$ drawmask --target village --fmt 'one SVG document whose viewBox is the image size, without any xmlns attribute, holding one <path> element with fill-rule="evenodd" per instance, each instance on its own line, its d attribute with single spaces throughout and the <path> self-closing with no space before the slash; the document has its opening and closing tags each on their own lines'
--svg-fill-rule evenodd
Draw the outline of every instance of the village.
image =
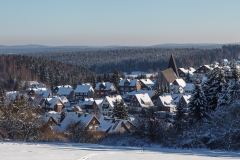
<svg viewBox="0 0 240 160">
<path fill-rule="evenodd" d="M 177 106 L 181 106 L 187 117 L 189 108 L 188 106 L 194 88 L 194 84 L 197 78 L 202 84 L 207 78 L 207 73 L 217 67 L 221 67 L 230 72 L 230 63 L 226 58 L 221 62 L 215 62 L 209 65 L 203 65 L 196 69 L 191 67 L 187 68 L 177 68 L 177 66 L 173 55 L 171 55 L 169 62 L 168 68 L 154 75 L 150 74 L 141 79 L 137 79 L 135 76 L 127 76 L 124 78 L 119 78 L 119 83 L 116 85 L 110 82 L 97 82 L 94 88 L 90 83 L 81 84 L 74 88 L 70 85 L 67 84 L 54 87 L 52 90 L 44 85 L 35 81 L 28 81 L 28 87 L 24 93 L 21 93 L 17 91 L 6 91 L 6 103 L 20 95 L 24 95 L 31 106 L 34 107 L 39 106 L 44 113 L 38 118 L 46 123 L 52 132 L 63 132 L 67 130 L 70 122 L 76 124 L 81 123 L 84 130 L 94 132 L 101 132 L 105 134 L 120 134 L 134 132 L 135 128 L 138 125 L 135 117 L 142 116 L 142 109 L 152 109 L 156 118 L 161 122 L 164 122 L 166 130 L 173 125 L 176 115 Z M 115 116 L 114 109 L 117 104 L 122 104 L 127 112 L 127 116 L 121 118 Z M 154 76 L 158 78 L 153 79 Z M 161 126 L 163 123 L 159 123 Z"/>
</svg>

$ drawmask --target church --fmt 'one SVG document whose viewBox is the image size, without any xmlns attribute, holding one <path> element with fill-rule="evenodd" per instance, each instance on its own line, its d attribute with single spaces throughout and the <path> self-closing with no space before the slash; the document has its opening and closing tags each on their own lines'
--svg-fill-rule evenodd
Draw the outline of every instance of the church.
<svg viewBox="0 0 240 160">
<path fill-rule="evenodd" d="M 179 78 L 178 68 L 177 67 L 175 59 L 173 54 L 172 53 L 169 61 L 168 68 L 164 70 L 159 72 L 158 74 L 158 78 L 156 83 L 155 84 L 154 88 L 157 90 L 158 90 L 164 86 L 166 89 L 166 85 L 168 87 L 170 87 L 170 83 L 171 84 L 178 78 Z"/>
</svg>

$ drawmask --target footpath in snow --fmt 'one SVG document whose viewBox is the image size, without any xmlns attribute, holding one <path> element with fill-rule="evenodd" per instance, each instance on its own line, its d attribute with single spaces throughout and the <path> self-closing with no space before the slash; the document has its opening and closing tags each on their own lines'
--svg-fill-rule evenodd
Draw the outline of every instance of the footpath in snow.
<svg viewBox="0 0 240 160">
<path fill-rule="evenodd" d="M 209 150 L 193 149 L 188 150 L 186 149 L 168 149 L 156 147 L 148 147 L 144 148 L 140 147 L 133 147 L 111 146 L 107 146 L 91 144 L 71 143 L 32 143 L 16 142 L 12 142 L 0 141 L 0 160 L 92 160 L 154 160 L 164 159 L 171 160 L 187 160 L 185 159 L 194 160 L 215 160 L 219 159 L 238 160 L 240 159 L 240 153 L 235 152 L 213 151 Z"/>
</svg>

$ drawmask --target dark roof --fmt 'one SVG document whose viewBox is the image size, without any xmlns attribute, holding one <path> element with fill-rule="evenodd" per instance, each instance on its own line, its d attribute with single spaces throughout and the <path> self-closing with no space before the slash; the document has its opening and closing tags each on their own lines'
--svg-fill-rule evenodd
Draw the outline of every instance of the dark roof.
<svg viewBox="0 0 240 160">
<path fill-rule="evenodd" d="M 176 64 L 175 59 L 173 54 L 172 53 L 169 61 L 168 68 L 172 68 L 175 73 L 178 78 L 179 76 L 178 69 Z"/>
<path fill-rule="evenodd" d="M 174 72 L 172 68 L 168 68 L 168 69 L 162 71 L 162 74 L 166 79 L 169 83 L 173 83 L 175 79 L 177 79 L 178 78 Z"/>
</svg>

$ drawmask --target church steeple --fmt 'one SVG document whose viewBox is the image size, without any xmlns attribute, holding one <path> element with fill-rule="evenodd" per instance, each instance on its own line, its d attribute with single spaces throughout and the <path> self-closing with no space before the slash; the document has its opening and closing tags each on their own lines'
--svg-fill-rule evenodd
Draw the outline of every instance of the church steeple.
<svg viewBox="0 0 240 160">
<path fill-rule="evenodd" d="M 172 53 L 169 61 L 168 68 L 172 68 L 175 73 L 178 78 L 179 76 L 178 69 L 176 64 L 175 59 L 173 54 Z"/>
</svg>

